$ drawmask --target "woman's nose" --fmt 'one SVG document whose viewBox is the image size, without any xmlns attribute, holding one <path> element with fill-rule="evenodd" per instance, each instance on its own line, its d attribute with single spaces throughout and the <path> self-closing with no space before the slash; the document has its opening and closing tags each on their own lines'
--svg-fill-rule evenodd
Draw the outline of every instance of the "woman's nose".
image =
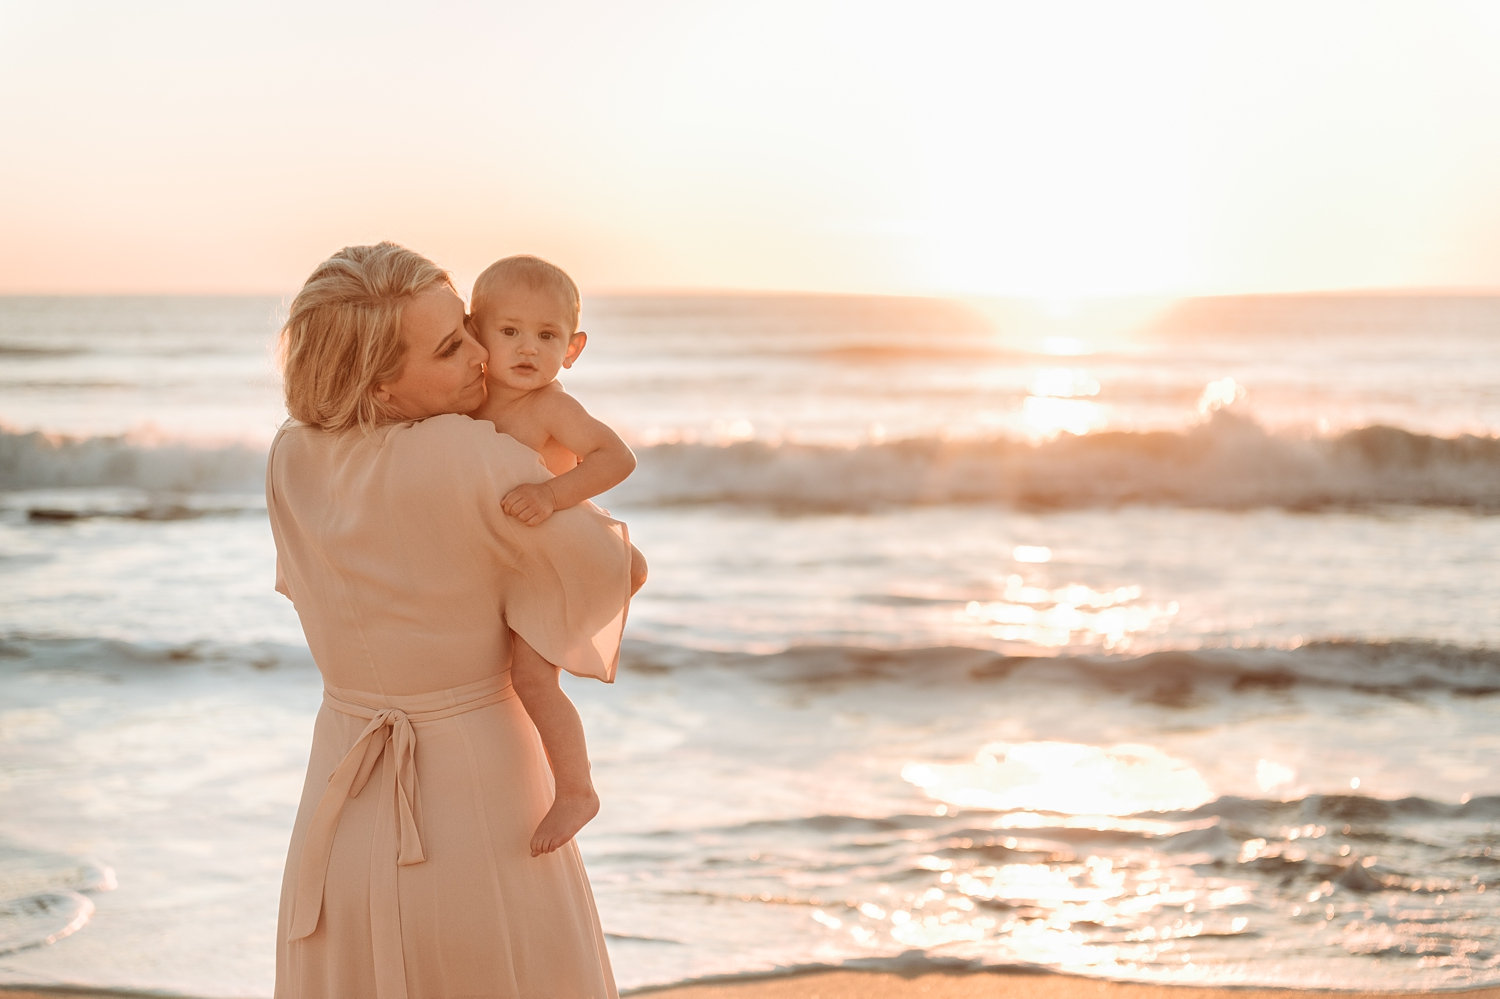
<svg viewBox="0 0 1500 999">
<path fill-rule="evenodd" d="M 467 338 L 473 345 L 476 355 L 472 363 L 479 365 L 483 365 L 488 362 L 489 356 L 487 349 L 477 338 L 471 336 Z"/>
</svg>

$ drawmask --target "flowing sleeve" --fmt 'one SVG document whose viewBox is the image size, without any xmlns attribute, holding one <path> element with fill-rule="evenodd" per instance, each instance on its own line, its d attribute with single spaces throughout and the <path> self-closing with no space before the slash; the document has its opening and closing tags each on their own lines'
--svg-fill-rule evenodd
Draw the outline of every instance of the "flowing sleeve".
<svg viewBox="0 0 1500 999">
<path fill-rule="evenodd" d="M 575 675 L 613 683 L 630 596 L 630 546 L 625 525 L 608 517 L 591 504 L 584 504 L 556 513 L 543 524 L 532 528 L 517 524 L 520 543 L 519 573 L 507 596 L 505 614 L 508 625 L 549 662 Z"/>
<path fill-rule="evenodd" d="M 488 422 L 468 421 L 481 433 L 484 477 L 487 481 L 480 497 L 481 514 L 512 562 L 500 568 L 502 608 L 506 624 L 549 662 L 575 675 L 613 683 L 630 596 L 630 545 L 626 526 L 588 502 L 557 512 L 540 526 L 527 526 L 502 512 L 500 501 L 508 491 L 523 482 L 540 482 L 552 477 L 536 453 L 508 436 L 496 433 Z"/>
</svg>

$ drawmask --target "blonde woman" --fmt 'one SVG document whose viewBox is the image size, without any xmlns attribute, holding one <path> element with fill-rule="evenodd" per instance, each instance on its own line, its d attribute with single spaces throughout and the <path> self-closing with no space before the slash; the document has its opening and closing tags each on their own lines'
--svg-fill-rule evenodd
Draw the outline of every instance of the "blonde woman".
<svg viewBox="0 0 1500 999">
<path fill-rule="evenodd" d="M 326 687 L 283 881 L 277 948 L 277 999 L 346 996 L 397 999 L 480 997 L 615 997 L 615 988 L 593 899 L 575 844 L 533 858 L 528 843 L 552 796 L 545 756 L 508 679 L 512 662 L 545 660 L 576 674 L 612 681 L 630 588 L 630 548 L 621 525 L 586 507 L 564 510 L 535 528 L 504 515 L 500 500 L 515 486 L 549 477 L 535 452 L 463 414 L 483 402 L 485 350 L 465 329 L 463 306 L 446 273 L 410 249 L 383 244 L 344 249 L 318 267 L 296 298 L 280 338 L 288 420 L 270 447 L 266 495 L 277 552 L 277 588 L 292 600 Z"/>
</svg>

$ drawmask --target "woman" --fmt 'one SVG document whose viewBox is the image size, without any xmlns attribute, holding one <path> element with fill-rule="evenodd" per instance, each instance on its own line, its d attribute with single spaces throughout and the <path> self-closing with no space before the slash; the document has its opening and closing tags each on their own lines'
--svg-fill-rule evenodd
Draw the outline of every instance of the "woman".
<svg viewBox="0 0 1500 999">
<path fill-rule="evenodd" d="M 463 306 L 444 271 L 414 252 L 389 243 L 344 249 L 317 268 L 293 303 L 280 342 L 289 420 L 271 445 L 266 493 L 277 551 L 277 589 L 292 599 L 326 687 L 283 881 L 277 949 L 276 997 L 600 999 L 616 995 L 598 917 L 575 844 L 533 859 L 527 844 L 552 795 L 539 742 L 508 682 L 512 656 L 539 656 L 576 674 L 612 680 L 629 591 L 629 546 L 621 525 L 585 508 L 563 511 L 537 528 L 504 516 L 499 501 L 514 485 L 548 478 L 535 452 L 462 415 L 483 400 L 485 351 L 465 329 Z"/>
</svg>

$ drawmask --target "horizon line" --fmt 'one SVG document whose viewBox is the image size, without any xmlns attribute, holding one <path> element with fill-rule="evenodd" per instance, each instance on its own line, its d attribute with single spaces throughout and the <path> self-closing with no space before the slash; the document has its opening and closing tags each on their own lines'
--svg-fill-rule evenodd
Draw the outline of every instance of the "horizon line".
<svg viewBox="0 0 1500 999">
<path fill-rule="evenodd" d="M 1067 294 L 1063 293 L 914 290 L 863 291 L 717 286 L 661 286 L 606 287 L 583 290 L 587 297 L 625 298 L 629 297 L 858 298 L 919 299 L 963 301 L 1098 302 L 1151 299 L 1164 300 L 1271 297 L 1500 297 L 1500 285 L 1393 285 L 1289 290 L 1195 291 L 1151 291 Z M 49 298 L 284 298 L 290 301 L 296 291 L 124 290 L 49 290 L 25 291 L 0 288 L 0 299 Z"/>
</svg>

